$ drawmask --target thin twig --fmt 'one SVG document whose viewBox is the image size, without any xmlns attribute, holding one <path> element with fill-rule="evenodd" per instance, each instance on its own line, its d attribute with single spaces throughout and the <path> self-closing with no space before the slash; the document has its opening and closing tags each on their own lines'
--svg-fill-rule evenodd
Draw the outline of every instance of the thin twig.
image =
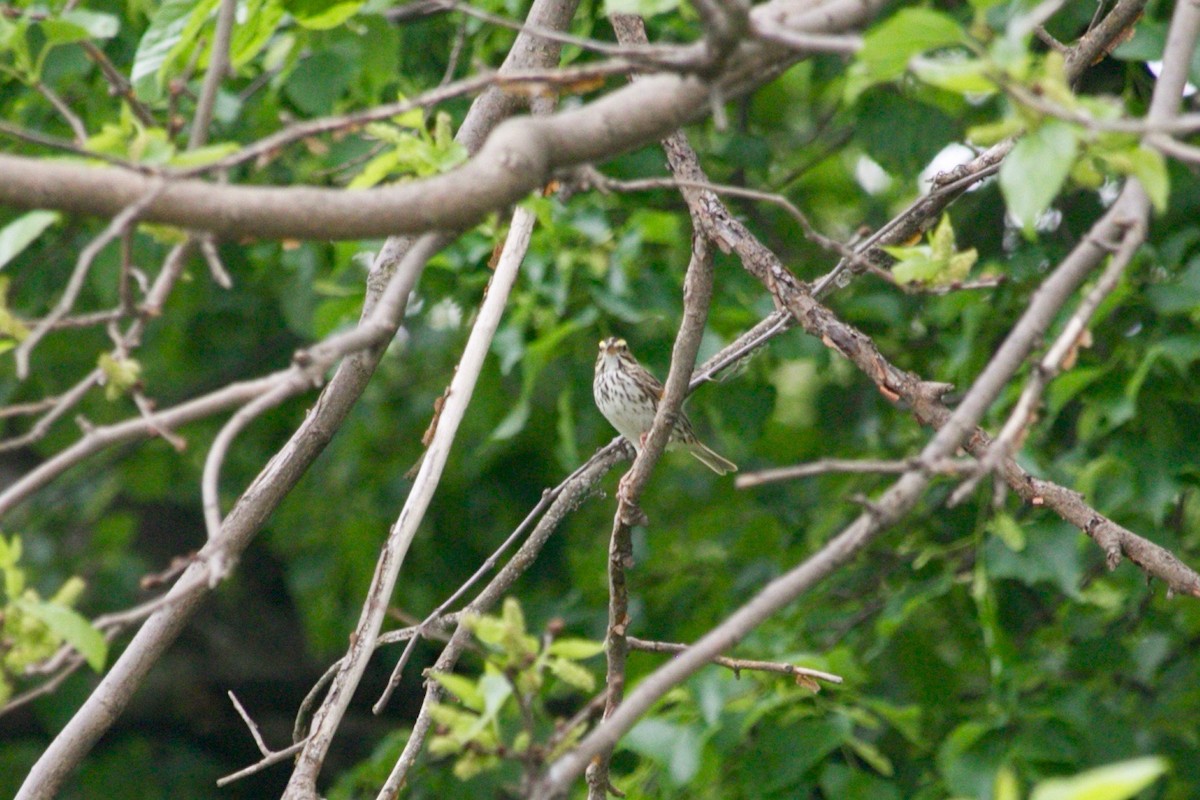
<svg viewBox="0 0 1200 800">
<path fill-rule="evenodd" d="M 275 764 L 290 758 L 301 750 L 307 742 L 306 739 L 295 743 L 282 750 L 273 752 L 254 764 L 243 769 L 220 778 L 216 782 L 217 787 L 223 787 L 244 778 L 257 773 Z"/>
<path fill-rule="evenodd" d="M 87 141 L 88 135 L 82 120 L 75 114 L 67 103 L 48 86 L 39 80 L 33 83 L 32 87 L 44 96 L 59 113 L 67 123 L 72 130 L 76 146 L 83 147 Z"/>
<path fill-rule="evenodd" d="M 222 428 L 213 442 L 206 457 L 201 481 L 203 510 L 207 534 L 210 541 L 219 536 L 221 529 L 221 521 L 219 490 L 220 469 L 229 448 L 236 436 L 257 417 L 308 387 L 312 383 L 290 374 L 287 379 L 281 381 L 269 391 L 254 399 L 238 410 Z M 214 584 L 224 578 L 224 571 L 217 564 L 211 572 Z"/>
<path fill-rule="evenodd" d="M 634 66 L 624 61 L 608 61 L 555 70 L 535 69 L 485 72 L 433 89 L 411 98 L 348 114 L 319 118 L 296 123 L 248 145 L 218 161 L 173 173 L 181 178 L 229 169 L 252 160 L 270 158 L 288 144 L 316 135 L 361 127 L 371 122 L 386 120 L 413 110 L 430 107 L 457 98 L 477 93 L 490 87 L 499 86 L 508 91 L 529 93 L 580 84 L 605 76 L 628 74 Z"/>
<path fill-rule="evenodd" d="M 188 144 L 188 150 L 194 150 L 204 146 L 208 140 L 210 124 L 220 85 L 225 76 L 229 66 L 229 49 L 237 4 L 236 0 L 221 0 L 218 9 L 214 37 L 209 53 L 209 62 L 193 118 Z"/>
<path fill-rule="evenodd" d="M 41 439 L 48 433 L 52 425 L 82 401 L 89 391 L 100 384 L 104 372 L 97 368 L 90 372 L 70 389 L 54 398 L 49 398 L 50 402 L 47 413 L 40 417 L 26 433 L 0 442 L 0 453 L 24 447 Z M 27 404 L 22 408 L 30 408 L 35 404 Z"/>
<path fill-rule="evenodd" d="M 210 275 L 215 283 L 223 289 L 232 289 L 233 281 L 229 273 L 223 264 L 216 246 L 211 236 L 199 235 L 200 250 L 209 268 Z"/>
<path fill-rule="evenodd" d="M 249 730 L 260 752 L 263 756 L 267 756 L 271 755 L 271 750 L 266 745 L 262 737 L 258 726 L 250 717 L 232 690 L 228 690 L 227 694 L 239 715 Z"/>
<path fill-rule="evenodd" d="M 347 657 L 313 722 L 312 734 L 289 781 L 290 792 L 314 782 L 325 755 L 364 671 L 380 629 L 387 604 L 405 556 L 435 492 L 461 422 L 464 416 L 521 263 L 527 250 L 535 221 L 534 215 L 523 207 L 514 212 L 508 236 L 457 369 L 435 433 L 406 502 L 390 532 Z"/>
<path fill-rule="evenodd" d="M 864 460 L 830 458 L 808 463 L 738 475 L 735 481 L 736 488 L 743 489 L 766 484 L 833 473 L 860 474 L 901 474 L 916 469 L 924 469 L 930 473 L 943 474 L 959 474 L 973 468 L 976 464 L 975 460 L 946 459 L 934 464 L 926 464 L 915 458 L 899 460 Z"/>
<path fill-rule="evenodd" d="M 155 418 L 155 403 L 139 389 L 135 388 L 131 392 L 134 402 L 152 434 L 162 439 L 172 446 L 180 454 L 186 450 L 187 444 L 185 439 L 158 424 Z"/>
<path fill-rule="evenodd" d="M 738 659 L 722 656 L 712 658 L 712 663 L 731 669 L 736 673 L 743 671 L 758 671 L 809 678 L 836 684 L 842 684 L 844 680 L 840 675 L 788 663 L 746 659 Z M 689 649 L 687 644 L 645 640 L 633 637 L 626 637 L 630 649 L 644 652 L 668 654 L 679 654 Z"/>
<path fill-rule="evenodd" d="M 30 352 L 51 329 L 56 321 L 66 316 L 74 304 L 95 258 L 107 244 L 124 233 L 127 228 L 135 223 L 138 217 L 161 193 L 167 187 L 163 180 L 155 180 L 150 189 L 113 218 L 103 231 L 87 245 L 81 253 L 59 301 L 47 316 L 41 319 L 14 351 L 18 378 L 22 380 L 28 377 Z"/>
<path fill-rule="evenodd" d="M 122 99 L 141 123 L 149 127 L 157 127 L 158 123 L 151 112 L 137 97 L 132 85 L 125 77 L 112 63 L 100 47 L 90 40 L 85 39 L 79 43 L 86 54 L 99 68 L 105 79 L 110 84 L 111 92 Z"/>
<path fill-rule="evenodd" d="M 564 487 L 574 481 L 591 462 L 589 461 L 575 470 L 555 488 L 544 490 L 538 503 L 530 510 L 522 521 L 471 576 L 429 614 L 417 627 L 418 634 L 410 639 L 397 662 L 383 692 L 372 708 L 373 713 L 381 714 L 395 689 L 399 684 L 404 669 L 410 659 L 418 641 L 424 638 L 427 628 L 444 617 L 447 611 L 463 597 L 482 578 L 497 567 L 501 558 L 526 532 L 561 493 Z"/>
</svg>

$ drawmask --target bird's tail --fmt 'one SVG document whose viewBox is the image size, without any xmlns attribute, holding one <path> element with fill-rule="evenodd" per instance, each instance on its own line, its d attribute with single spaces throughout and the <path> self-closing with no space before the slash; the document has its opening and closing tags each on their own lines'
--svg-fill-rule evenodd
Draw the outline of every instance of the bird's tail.
<svg viewBox="0 0 1200 800">
<path fill-rule="evenodd" d="M 698 460 L 719 475 L 737 471 L 737 466 L 699 441 L 685 445 L 686 449 Z"/>
</svg>

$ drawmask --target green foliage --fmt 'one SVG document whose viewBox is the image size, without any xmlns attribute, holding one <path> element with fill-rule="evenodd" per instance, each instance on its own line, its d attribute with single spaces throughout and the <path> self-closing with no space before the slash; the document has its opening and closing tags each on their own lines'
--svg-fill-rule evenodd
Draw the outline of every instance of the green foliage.
<svg viewBox="0 0 1200 800">
<path fill-rule="evenodd" d="M 603 653 L 602 643 L 574 638 L 537 637 L 528 633 L 522 609 L 514 598 L 506 598 L 500 616 L 474 616 L 464 621 L 474 636 L 487 650 L 483 673 L 477 680 L 453 673 L 431 672 L 429 676 L 457 700 L 458 704 L 438 703 L 430 713 L 439 730 L 428 742 L 431 756 L 455 756 L 454 774 L 463 781 L 499 767 L 505 758 L 518 759 L 533 769 L 553 759 L 575 743 L 586 728 L 582 721 L 569 728 L 545 728 L 547 700 L 562 691 L 592 693 L 596 682 L 592 672 L 578 662 Z M 555 738 L 542 743 L 551 730 Z"/>
<path fill-rule="evenodd" d="M 1045 276 L 1102 212 L 1108 186 L 1136 175 L 1157 206 L 1149 241 L 1098 315 L 1075 366 L 1053 381 L 1019 455 L 1030 472 L 1081 491 L 1098 512 L 1200 564 L 1200 402 L 1200 179 L 1124 134 L 1093 124 L 1142 114 L 1151 83 L 1142 62 L 1160 57 L 1170 4 L 1150 4 L 1132 39 L 1070 86 L 1059 57 L 1022 27 L 1032 3 L 980 0 L 965 4 L 903 2 L 865 30 L 865 49 L 851 64 L 834 54 L 803 60 L 748 98 L 729 102 L 727 128 L 699 122 L 686 129 L 713 181 L 779 190 L 837 241 L 880 226 L 919 198 L 918 178 L 944 147 L 1018 139 L 997 180 L 961 197 L 924 240 L 893 250 L 893 275 L 911 294 L 866 274 L 827 298 L 835 313 L 861 328 L 890 360 L 924 378 L 969 387 Z M 1195 721 L 1200 714 L 1200 613 L 1193 598 L 1169 599 L 1128 562 L 1109 572 L 1095 543 L 1046 511 L 983 491 L 957 509 L 943 508 L 952 480 L 940 477 L 927 499 L 880 543 L 745 638 L 734 656 L 808 664 L 846 678 L 816 695 L 784 678 L 707 668 L 670 695 L 619 745 L 612 781 L 634 798 L 1011 798 L 1131 791 L 1151 800 L 1200 797 Z M 461 19 L 448 13 L 394 25 L 376 3 L 240 2 L 229 77 L 222 85 L 208 148 L 187 152 L 188 125 L 208 64 L 218 3 L 96 1 L 66 14 L 0 14 L 0 119 L 64 139 L 75 132 L 31 82 L 38 77 L 83 120 L 89 150 L 156 168 L 203 165 L 295 122 L 415 97 L 442 82 Z M 474 572 L 542 494 L 614 435 L 590 402 L 596 340 L 619 334 L 661 378 L 678 324 L 691 226 L 677 192 L 527 198 L 538 228 L 432 508 L 409 557 L 394 603 L 413 614 L 432 609 Z M 466 233 L 428 264 L 399 335 L 350 419 L 280 508 L 218 599 L 278 596 L 296 636 L 287 647 L 318 673 L 343 651 L 432 413 L 452 374 L 505 224 L 500 215 Z M 353 324 L 361 311 L 365 266 L 382 242 L 245 242 L 218 245 L 236 288 L 221 291 L 196 256 L 135 353 L 117 360 L 103 328 L 52 330 L 32 354 L 33 377 L 22 383 L 0 364 L 0 393 L 9 405 L 59 395 L 100 365 L 107 382 L 29 447 L 5 454 L 4 469 L 24 472 L 80 438 L 80 428 L 136 417 L 132 387 L 164 407 L 289 364 L 296 349 Z M 454 697 L 440 707 L 435 749 L 408 782 L 412 798 L 498 797 L 583 731 L 554 732 L 598 686 L 592 639 L 603 638 L 614 474 L 567 519 L 516 591 L 521 605 L 474 624 L 485 657 L 435 679 Z M 106 451 L 11 513 L 24 545 L 21 591 L 5 594 L 5 656 L 27 665 L 66 642 L 101 663 L 83 616 L 144 601 L 138 581 L 201 544 L 198 485 L 205 454 L 223 419 L 183 425 L 184 453 L 159 440 Z M 740 492 L 678 454 L 667 455 L 642 501 L 652 524 L 635 532 L 630 633 L 666 641 L 694 641 L 762 586 L 818 549 L 888 484 L 883 476 L 833 474 Z M 792 330 L 729 376 L 699 388 L 686 409 L 705 440 L 749 471 L 828 457 L 906 459 L 930 434 L 825 344 Z M 469 98 L 379 123 L 308 138 L 228 171 L 231 183 L 365 187 L 445 171 L 464 157 L 451 140 Z M 154 696 L 151 705 L 206 709 L 200 733 L 172 718 L 113 731 L 81 775 L 75 796 L 211 796 L 212 779 L 257 757 L 249 746 L 201 777 L 196 765 L 213 756 L 221 666 L 188 651 L 164 676 L 191 675 L 183 703 Z M 13 347 L 59 298 L 80 251 L 106 221 L 0 211 L 0 349 Z M 374 796 L 404 743 L 431 650 L 421 645 L 391 717 L 364 722 L 359 749 L 330 762 L 331 797 Z M 702 359 L 774 310 L 769 298 L 731 255 L 720 253 Z M 241 433 L 222 472 L 223 508 L 250 483 L 312 406 L 312 393 L 266 414 Z M 835 261 L 776 207 L 728 197 L 733 211 L 805 281 L 821 276 Z M 84 675 L 34 704 L 27 729 L 0 748 L 0 796 L 61 726 L 90 684 Z M 458 71 L 499 66 L 514 33 L 469 19 Z M 98 254 L 76 310 L 113 309 L 124 255 L 115 243 Z M 694 41 L 700 32 L 692 11 L 668 0 L 646 5 L 652 41 Z M 181 231 L 143 225 L 129 243 L 130 262 L 150 279 Z M 81 30 L 131 82 L 158 122 L 140 121 L 84 51 Z M 651 146 L 596 166 L 621 179 L 663 174 L 662 149 Z M 1065 3 L 1046 28 L 1068 44 L 1088 28 L 1094 6 Z M 972 271 L 1004 272 L 1000 287 L 938 294 Z M 601 4 L 586 4 L 571 33 L 608 37 Z M 546 642 L 522 617 L 564 620 L 570 633 Z M 629 687 L 662 662 L 660 655 L 630 654 Z M 994 432 L 1016 402 L 1019 379 L 983 422 Z M 202 633 L 239 642 L 257 638 L 209 619 Z M 6 138 L 11 153 L 63 157 L 28 140 Z M 92 588 L 78 605 L 49 587 L 76 587 L 81 574 Z M 475 5 L 515 18 L 520 4 L 491 0 Z M 282 698 L 265 716 L 291 719 L 297 698 Z M 28 418 L 4 418 L 6 438 L 28 430 Z M 584 65 L 596 56 L 568 45 L 565 58 Z M 161 770 L 163 749 L 190 754 Z"/>
<path fill-rule="evenodd" d="M 22 557 L 21 539 L 15 535 L 8 539 L 0 534 L 0 571 L 3 581 L 0 609 L 0 705 L 6 703 L 12 695 L 26 668 L 43 661 L 65 644 L 75 649 L 96 672 L 102 670 L 107 658 L 107 643 L 102 634 L 73 608 L 84 590 L 84 581 L 76 576 L 69 578 L 49 599 L 44 599 L 28 583 L 26 572 L 18 563 Z"/>
<path fill-rule="evenodd" d="M 56 212 L 44 211 L 32 211 L 22 215 L 0 229 L 0 267 L 2 267 L 19 254 L 42 234 L 47 228 L 59 220 L 61 215 Z"/>
<path fill-rule="evenodd" d="M 366 188 L 377 184 L 395 174 L 417 177 L 423 177 L 452 169 L 466 159 L 465 149 L 452 139 L 449 116 L 443 112 L 436 114 L 433 134 L 425 129 L 421 113 L 418 111 L 397 119 L 397 126 L 376 123 L 367 126 L 367 133 L 390 147 L 370 160 L 353 180 L 348 184 L 348 188 Z"/>
<path fill-rule="evenodd" d="M 1143 758 L 1103 767 L 1069 778 L 1047 780 L 1038 784 L 1031 795 L 1031 800 L 1125 800 L 1133 797 L 1160 777 L 1167 771 L 1167 764 L 1160 758 Z"/>
<path fill-rule="evenodd" d="M 939 223 L 929 235 L 927 245 L 882 248 L 898 261 L 892 268 L 893 275 L 900 284 L 946 285 L 961 281 L 966 278 L 978 255 L 975 249 L 957 251 L 955 245 L 955 235 L 948 215 L 944 215 Z"/>
</svg>

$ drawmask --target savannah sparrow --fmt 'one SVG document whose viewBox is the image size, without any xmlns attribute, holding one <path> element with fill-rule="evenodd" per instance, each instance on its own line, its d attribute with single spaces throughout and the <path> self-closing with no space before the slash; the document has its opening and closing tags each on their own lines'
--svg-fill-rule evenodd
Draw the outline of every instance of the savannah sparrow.
<svg viewBox="0 0 1200 800">
<path fill-rule="evenodd" d="M 635 359 L 623 339 L 609 338 L 600 342 L 593 387 L 596 404 L 605 418 L 640 452 L 645 435 L 649 433 L 663 392 L 663 385 Z M 737 470 L 736 465 L 713 451 L 698 440 L 686 415 L 681 410 L 669 441 L 670 446 L 677 446 L 689 452 L 720 476 Z"/>
</svg>

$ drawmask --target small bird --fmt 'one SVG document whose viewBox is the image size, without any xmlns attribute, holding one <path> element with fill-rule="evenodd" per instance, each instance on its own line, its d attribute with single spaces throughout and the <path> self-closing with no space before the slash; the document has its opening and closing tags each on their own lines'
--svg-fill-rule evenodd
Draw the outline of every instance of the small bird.
<svg viewBox="0 0 1200 800">
<path fill-rule="evenodd" d="M 663 393 L 663 386 L 653 375 L 638 363 L 623 339 L 607 338 L 600 342 L 593 386 L 595 402 L 604 417 L 640 452 L 645 436 L 649 433 Z M 669 440 L 669 445 L 681 447 L 719 475 L 738 470 L 736 465 L 712 450 L 698 440 L 686 415 L 681 410 Z"/>
</svg>

